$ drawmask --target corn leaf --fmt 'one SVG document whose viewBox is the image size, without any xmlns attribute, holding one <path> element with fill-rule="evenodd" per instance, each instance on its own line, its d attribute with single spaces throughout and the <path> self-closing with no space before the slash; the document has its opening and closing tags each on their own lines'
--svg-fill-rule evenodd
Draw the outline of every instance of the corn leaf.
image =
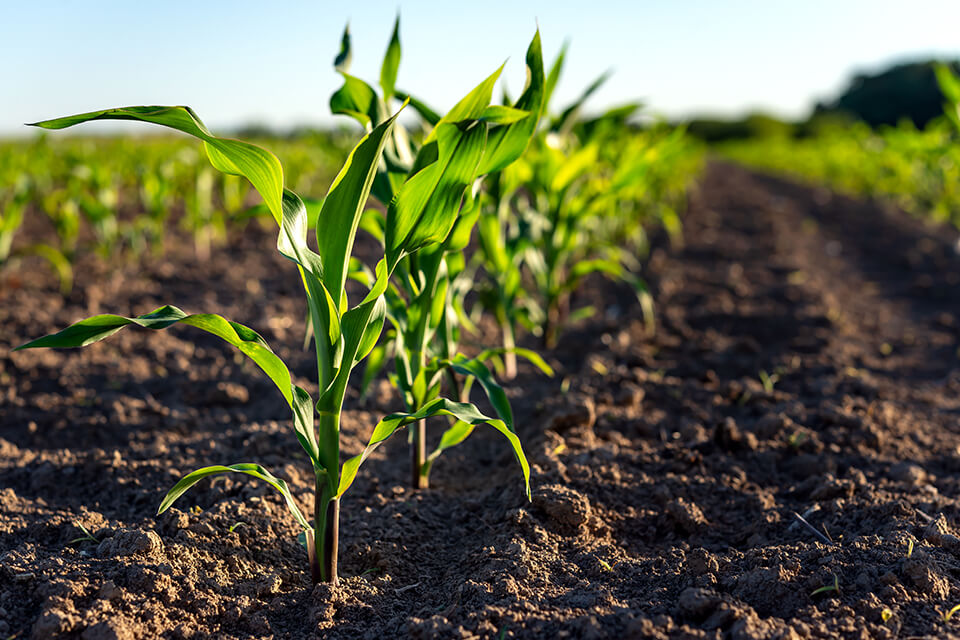
<svg viewBox="0 0 960 640">
<path fill-rule="evenodd" d="M 569 47 L 569 41 L 565 41 L 562 46 L 547 76 L 545 86 L 545 92 L 543 105 L 545 112 L 548 108 L 555 88 L 557 84 L 564 65 L 566 54 Z"/>
<path fill-rule="evenodd" d="M 939 86 L 945 98 L 951 103 L 956 104 L 960 103 L 960 80 L 954 75 L 949 66 L 942 64 L 937 64 L 934 69 Z"/>
<path fill-rule="evenodd" d="M 398 15 L 395 21 L 393 33 L 382 63 L 380 75 L 380 85 L 383 90 L 383 97 L 384 101 L 388 101 L 394 92 L 399 65 L 401 57 L 401 48 L 399 38 L 399 24 L 400 20 Z"/>
<path fill-rule="evenodd" d="M 344 80 L 344 85 L 330 97 L 330 108 L 333 113 L 347 115 L 355 119 L 368 130 L 376 126 L 386 119 L 387 110 L 384 104 L 373 88 L 361 79 L 342 72 L 341 74 Z"/>
<path fill-rule="evenodd" d="M 394 94 L 398 99 L 409 101 L 410 105 L 424 120 L 428 125 L 435 126 L 440 121 L 441 117 L 436 111 L 420 100 L 406 92 L 394 89 Z"/>
<path fill-rule="evenodd" d="M 341 345 L 339 317 L 339 306 L 323 283 L 323 266 L 320 256 L 310 249 L 306 241 L 310 216 L 305 205 L 298 195 L 288 190 L 284 190 L 282 218 L 276 247 L 280 253 L 298 265 L 299 270 L 307 296 L 310 325 L 314 330 L 314 336 L 317 340 L 317 355 L 322 374 L 324 380 L 332 379 L 338 351 Z M 323 336 L 324 340 L 320 341 L 318 336 Z"/>
<path fill-rule="evenodd" d="M 415 413 L 396 413 L 388 415 L 377 424 L 366 447 L 362 453 L 347 460 L 341 468 L 340 481 L 337 496 L 342 496 L 355 479 L 359 467 L 377 447 L 399 429 L 414 422 L 436 415 L 451 416 L 467 424 L 474 426 L 488 424 L 504 435 L 509 441 L 522 470 L 528 499 L 530 498 L 529 473 L 529 466 L 517 436 L 503 421 L 485 416 L 472 404 L 454 402 L 444 398 L 437 398 Z"/>
<path fill-rule="evenodd" d="M 340 405 L 352 370 L 375 346 L 383 327 L 386 314 L 386 302 L 383 296 L 379 295 L 362 303 L 344 314 L 341 324 L 344 338 L 344 347 L 339 366 L 335 377 L 320 399 L 319 405 L 323 411 L 328 407 Z"/>
<path fill-rule="evenodd" d="M 334 60 L 334 64 L 335 70 L 344 73 L 348 72 L 352 61 L 352 55 L 351 38 L 349 28 L 349 24 L 347 24 L 342 34 L 340 50 Z"/>
<path fill-rule="evenodd" d="M 34 255 L 45 259 L 55 270 L 60 281 L 60 289 L 61 293 L 66 294 L 71 291 L 73 282 L 73 269 L 70 261 L 63 252 L 48 244 L 42 243 L 37 243 L 19 250 L 19 253 L 26 255 Z"/>
<path fill-rule="evenodd" d="M 257 364 L 277 387 L 294 412 L 297 437 L 313 463 L 318 464 L 319 454 L 313 428 L 312 401 L 306 392 L 292 384 L 288 368 L 257 332 L 241 324 L 227 320 L 217 314 L 200 314 L 188 315 L 176 307 L 168 305 L 146 314 L 133 318 L 109 314 L 93 316 L 75 323 L 60 331 L 37 339 L 20 346 L 14 350 L 37 348 L 66 348 L 87 346 L 104 339 L 131 325 L 154 330 L 165 329 L 179 323 L 195 327 L 217 336 L 238 349 Z"/>
<path fill-rule="evenodd" d="M 263 198 L 277 223 L 281 224 L 282 212 L 283 170 L 279 160 L 270 152 L 253 144 L 233 139 L 213 136 L 191 108 L 183 106 L 134 106 L 97 111 L 33 123 L 30 125 L 48 129 L 61 129 L 94 120 L 133 120 L 161 125 L 189 134 L 203 141 L 208 157 L 215 168 L 223 172 L 246 177 Z"/>
<path fill-rule="evenodd" d="M 553 368 L 536 352 L 529 349 L 518 347 L 485 349 L 474 358 L 481 362 L 485 362 L 492 357 L 511 352 L 526 359 L 543 373 L 551 377 L 555 374 Z"/>
<path fill-rule="evenodd" d="M 461 374 L 474 377 L 481 385 L 494 409 L 510 430 L 514 431 L 512 408 L 503 389 L 495 380 L 490 371 L 482 361 L 468 358 L 462 354 L 456 354 L 450 364 L 451 368 Z"/>
<path fill-rule="evenodd" d="M 389 134 L 400 111 L 378 126 L 355 146 L 329 189 L 318 218 L 316 232 L 318 252 L 323 258 L 323 283 L 329 292 L 343 291 L 349 268 L 349 262 L 355 238 L 379 164 L 380 157 Z M 345 311 L 341 306 L 341 314 Z"/>
<path fill-rule="evenodd" d="M 486 136 L 485 126 L 477 123 L 465 124 L 441 123 L 435 130 L 437 137 L 435 143 L 437 159 L 406 181 L 388 208 L 385 234 L 387 263 L 391 272 L 403 256 L 432 243 L 443 242 L 456 222 L 463 194 L 476 177 L 477 168 L 483 153 Z"/>
<path fill-rule="evenodd" d="M 441 129 L 441 125 L 447 123 L 457 123 L 462 121 L 475 120 L 479 119 L 490 104 L 492 95 L 493 89 L 503 69 L 503 64 L 498 69 L 473 89 L 465 96 L 441 118 L 437 122 L 436 126 L 428 135 L 424 141 L 424 148 L 436 139 Z"/>
<path fill-rule="evenodd" d="M 452 253 L 462 252 L 468 246 L 472 232 L 481 213 L 480 198 L 471 197 L 471 193 L 468 190 L 465 194 L 465 200 L 455 224 L 448 235 L 444 247 L 446 253 Z"/>
<path fill-rule="evenodd" d="M 521 156 L 536 131 L 540 116 L 543 110 L 545 94 L 545 82 L 540 35 L 538 30 L 527 50 L 526 59 L 528 81 L 524 91 L 513 106 L 514 110 L 525 111 L 529 114 L 512 122 L 502 121 L 500 126 L 494 128 L 490 131 L 484 156 L 479 171 L 481 175 L 501 170 Z"/>
<path fill-rule="evenodd" d="M 585 103 L 609 78 L 612 74 L 612 70 L 607 70 L 592 82 L 584 91 L 577 100 L 565 109 L 553 122 L 551 126 L 551 130 L 563 133 L 568 132 L 576 121 Z"/>
<path fill-rule="evenodd" d="M 200 468 L 185 476 L 170 489 L 162 501 L 157 513 L 159 515 L 166 511 L 174 502 L 199 481 L 210 476 L 226 473 L 237 472 L 247 474 L 265 481 L 282 494 L 287 506 L 297 521 L 305 530 L 312 531 L 311 526 L 296 503 L 285 481 L 276 477 L 260 465 L 249 463 L 240 463 L 227 466 L 218 465 Z"/>
<path fill-rule="evenodd" d="M 511 125 L 523 120 L 530 116 L 530 112 L 517 108 L 500 105 L 489 105 L 481 114 L 478 119 L 489 124 L 498 125 Z"/>
</svg>

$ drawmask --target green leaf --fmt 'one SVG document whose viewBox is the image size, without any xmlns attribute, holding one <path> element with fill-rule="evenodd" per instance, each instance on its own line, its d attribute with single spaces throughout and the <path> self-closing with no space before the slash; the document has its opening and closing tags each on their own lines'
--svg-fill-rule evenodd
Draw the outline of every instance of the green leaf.
<svg viewBox="0 0 960 640">
<path fill-rule="evenodd" d="M 442 117 L 424 141 L 424 148 L 429 143 L 435 140 L 441 129 L 440 125 L 447 123 L 456 123 L 471 120 L 478 120 L 490 104 L 494 86 L 503 70 L 503 65 L 472 90 Z"/>
<path fill-rule="evenodd" d="M 580 321 L 592 318 L 596 313 L 595 307 L 587 305 L 587 306 L 578 308 L 571 311 L 566 319 L 566 323 L 569 325 L 575 324 Z"/>
<path fill-rule="evenodd" d="M 526 118 L 531 115 L 529 111 L 501 105 L 490 105 L 483 111 L 478 119 L 481 121 L 496 125 L 508 125 L 516 123 Z"/>
<path fill-rule="evenodd" d="M 569 47 L 569 41 L 565 41 L 547 76 L 545 85 L 544 106 L 544 112 L 548 107 L 563 68 L 567 51 Z"/>
<path fill-rule="evenodd" d="M 385 248 L 389 271 L 393 270 L 403 255 L 411 253 L 429 244 L 443 242 L 456 222 L 464 192 L 476 177 L 477 167 L 482 156 L 486 137 L 485 126 L 475 123 L 468 125 L 442 123 L 435 130 L 437 159 L 406 181 L 388 208 L 385 236 Z M 422 149 L 421 154 L 430 152 Z"/>
<path fill-rule="evenodd" d="M 371 383 L 383 369 L 387 360 L 387 347 L 378 343 L 370 352 L 367 357 L 359 389 L 361 396 L 366 396 Z"/>
<path fill-rule="evenodd" d="M 482 361 L 468 358 L 461 354 L 456 354 L 450 365 L 454 370 L 461 374 L 474 377 L 481 385 L 494 409 L 510 430 L 514 430 L 512 409 L 508 399 L 503 389 L 496 381 L 490 371 Z"/>
<path fill-rule="evenodd" d="M 474 198 L 468 190 L 465 194 L 465 200 L 455 224 L 448 235 L 444 247 L 446 253 L 460 253 L 468 246 L 473 229 L 481 213 L 481 205 L 480 198 Z"/>
<path fill-rule="evenodd" d="M 156 124 L 178 130 L 202 140 L 209 159 L 213 166 L 222 172 L 246 177 L 263 198 L 278 224 L 280 224 L 282 215 L 283 170 L 280 162 L 272 153 L 258 146 L 238 140 L 217 137 L 211 134 L 201 120 L 188 106 L 134 106 L 97 111 L 33 123 L 30 125 L 48 129 L 61 129 L 94 120 L 133 120 Z"/>
<path fill-rule="evenodd" d="M 472 404 L 453 402 L 444 398 L 436 398 L 415 413 L 396 413 L 388 415 L 377 424 L 366 447 L 362 453 L 347 460 L 342 466 L 337 497 L 342 496 L 355 479 L 359 467 L 377 447 L 399 429 L 408 424 L 436 415 L 447 415 L 473 426 L 488 424 L 504 435 L 508 439 L 522 469 L 528 499 L 530 498 L 529 473 L 529 466 L 517 436 L 503 421 L 485 416 Z"/>
<path fill-rule="evenodd" d="M 491 357 L 509 352 L 515 353 L 519 356 L 523 357 L 545 374 L 552 377 L 555 373 L 551 366 L 536 352 L 529 349 L 518 347 L 512 347 L 508 348 L 502 347 L 501 348 L 487 349 L 478 354 L 475 359 L 482 362 L 486 362 Z"/>
<path fill-rule="evenodd" d="M 399 37 L 399 24 L 400 20 L 398 15 L 395 22 L 392 36 L 383 60 L 380 75 L 380 85 L 383 90 L 383 98 L 385 102 L 393 95 L 401 56 L 401 49 Z"/>
<path fill-rule="evenodd" d="M 348 72 L 352 61 L 352 54 L 351 39 L 348 22 L 343 31 L 340 50 L 334 60 L 334 67 L 336 71 L 345 73 Z"/>
<path fill-rule="evenodd" d="M 538 30 L 527 50 L 526 59 L 528 78 L 525 89 L 514 105 L 514 110 L 526 111 L 528 115 L 513 122 L 504 121 L 490 131 L 483 160 L 478 171 L 481 175 L 501 170 L 522 155 L 536 131 L 544 105 L 545 95 L 545 83 L 540 35 Z"/>
<path fill-rule="evenodd" d="M 311 250 L 306 242 L 308 226 L 310 217 L 305 205 L 298 195 L 288 190 L 284 190 L 282 217 L 277 244 L 277 248 L 280 253 L 298 265 L 299 270 L 307 296 L 308 308 L 310 313 L 309 324 L 313 329 L 317 344 L 317 354 L 321 380 L 325 382 L 331 379 L 341 341 L 338 305 L 322 282 L 324 271 L 320 256 Z"/>
<path fill-rule="evenodd" d="M 960 81 L 947 65 L 943 64 L 937 64 L 934 69 L 939 86 L 945 98 L 950 102 L 954 104 L 960 103 Z"/>
<path fill-rule="evenodd" d="M 425 468 L 421 472 L 428 475 L 436 459 L 446 450 L 460 444 L 470 436 L 475 428 L 474 425 L 458 420 L 454 424 L 445 430 L 436 448 L 430 453 L 425 462 Z"/>
<path fill-rule="evenodd" d="M 349 262 L 355 238 L 379 164 L 380 158 L 389 134 L 399 114 L 399 110 L 393 116 L 378 126 L 354 147 L 328 191 L 318 218 L 316 229 L 317 247 L 323 263 L 323 283 L 329 292 L 343 292 L 349 268 Z M 341 307 L 340 314 L 346 310 Z"/>
<path fill-rule="evenodd" d="M 55 270 L 60 281 L 60 290 L 62 294 L 67 294 L 71 291 L 73 282 L 73 269 L 69 259 L 59 250 L 49 244 L 37 243 L 24 248 L 17 253 L 28 255 L 34 255 L 45 259 Z"/>
<path fill-rule="evenodd" d="M 497 69 L 463 98 L 441 118 L 440 123 L 447 122 L 457 122 L 465 120 L 479 118 L 490 103 L 494 86 L 502 72 L 504 64 Z"/>
<path fill-rule="evenodd" d="M 288 508 L 304 530 L 313 530 L 296 503 L 286 482 L 276 477 L 260 465 L 249 463 L 240 463 L 227 466 L 218 465 L 201 468 L 185 476 L 170 489 L 162 501 L 157 513 L 159 515 L 166 511 L 174 502 L 199 481 L 209 476 L 233 472 L 238 472 L 253 476 L 265 481 L 273 487 L 283 495 Z"/>
<path fill-rule="evenodd" d="M 429 125 L 434 126 L 440 121 L 441 117 L 436 111 L 420 100 L 406 92 L 394 89 L 394 93 L 397 98 L 401 100 L 408 100 L 411 106 Z"/>
<path fill-rule="evenodd" d="M 344 85 L 330 97 L 330 108 L 333 113 L 348 115 L 354 118 L 365 128 L 369 130 L 384 121 L 387 113 L 385 105 L 372 87 L 362 80 L 346 73 L 341 73 L 344 80 Z"/>
<path fill-rule="evenodd" d="M 607 81 L 612 74 L 612 70 L 607 70 L 592 82 L 584 91 L 577 100 L 573 103 L 559 116 L 554 120 L 551 126 L 552 130 L 564 133 L 568 132 L 572 127 L 579 115 L 585 102 Z"/>
<path fill-rule="evenodd" d="M 195 327 L 217 336 L 238 349 L 257 364 L 278 388 L 290 407 L 294 410 L 296 431 L 303 447 L 316 465 L 318 458 L 318 449 L 313 432 L 312 402 L 306 392 L 292 384 L 289 370 L 280 358 L 276 356 L 260 335 L 252 329 L 214 314 L 200 314 L 188 315 L 176 307 L 167 305 L 147 314 L 132 318 L 116 315 L 98 315 L 79 321 L 56 333 L 45 336 L 19 346 L 15 350 L 34 348 L 60 348 L 83 347 L 107 338 L 130 324 L 153 330 L 165 329 L 178 323 Z"/>
<path fill-rule="evenodd" d="M 557 193 L 562 192 L 580 178 L 591 173 L 596 166 L 599 150 L 598 145 L 594 143 L 586 146 L 567 156 L 550 179 L 550 189 Z"/>
</svg>

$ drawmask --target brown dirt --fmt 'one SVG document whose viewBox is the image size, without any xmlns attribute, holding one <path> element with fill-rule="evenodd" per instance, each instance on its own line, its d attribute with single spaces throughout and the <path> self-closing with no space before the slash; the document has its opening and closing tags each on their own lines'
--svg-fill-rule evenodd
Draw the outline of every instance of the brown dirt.
<svg viewBox="0 0 960 640">
<path fill-rule="evenodd" d="M 953 231 L 926 226 L 895 212 L 717 164 L 711 165 L 690 205 L 683 249 L 654 246 L 647 272 L 658 302 L 659 330 L 648 338 L 628 292 L 600 285 L 591 292 L 604 314 L 570 332 L 551 356 L 570 390 L 525 370 L 510 390 L 534 473 L 534 500 L 524 501 L 517 467 L 500 439 L 481 432 L 437 462 L 431 490 L 415 494 L 405 487 L 407 455 L 402 437 L 378 450 L 342 503 L 340 587 L 311 586 L 294 524 L 277 497 L 253 479 L 223 478 L 197 486 L 170 513 L 154 518 L 159 499 L 180 473 L 205 464 L 258 461 L 289 481 L 304 506 L 310 506 L 309 471 L 295 442 L 283 401 L 260 375 L 213 338 L 186 329 L 163 332 L 126 331 L 96 346 L 73 352 L 9 352 L 10 346 L 95 312 L 141 313 L 165 303 L 222 314 L 260 330 L 310 389 L 311 357 L 300 350 L 303 309 L 294 272 L 271 253 L 271 237 L 252 227 L 201 268 L 185 248 L 140 270 L 84 262 L 74 292 L 64 301 L 40 264 L 0 274 L 0 637 L 45 638 L 535 638 L 820 638 L 960 637 L 960 616 L 945 624 L 941 614 L 960 601 L 960 453 L 958 449 L 960 272 Z M 384 382 L 370 401 L 348 398 L 343 449 L 353 455 L 381 412 L 398 406 Z M 771 389 L 760 382 L 761 370 L 777 378 Z M 96 539 L 80 541 L 82 524 Z"/>
</svg>

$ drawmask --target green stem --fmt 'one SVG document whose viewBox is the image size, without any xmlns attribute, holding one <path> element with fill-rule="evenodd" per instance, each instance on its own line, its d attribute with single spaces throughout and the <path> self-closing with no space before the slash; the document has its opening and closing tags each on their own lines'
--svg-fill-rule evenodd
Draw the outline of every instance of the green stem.
<svg viewBox="0 0 960 640">
<path fill-rule="evenodd" d="M 556 299 L 552 296 L 548 298 L 542 333 L 542 344 L 544 349 L 553 349 L 556 344 L 557 338 L 557 325 L 559 321 L 559 314 Z"/>
<path fill-rule="evenodd" d="M 426 420 L 420 420 L 410 426 L 413 431 L 413 437 L 411 441 L 411 486 L 416 489 L 425 489 L 429 488 L 429 484 L 428 469 L 426 463 Z"/>
<path fill-rule="evenodd" d="M 429 340 L 428 333 L 430 316 L 429 309 L 436 291 L 443 256 L 439 255 L 430 260 L 424 260 L 421 256 L 418 265 L 424 276 L 424 286 L 416 300 L 415 304 L 419 305 L 421 312 L 411 340 L 408 344 L 414 348 L 412 363 L 412 380 L 416 377 L 425 365 Z M 429 487 L 426 451 L 426 420 L 421 420 L 411 425 L 411 486 L 415 489 L 425 489 Z M 423 402 L 423 398 L 414 398 L 414 410 L 419 410 Z"/>
<path fill-rule="evenodd" d="M 316 476 L 314 514 L 314 527 L 312 544 L 308 543 L 308 552 L 313 583 L 324 582 L 336 584 L 339 534 L 339 499 L 337 495 L 339 480 L 339 426 L 340 414 L 338 406 L 331 408 L 318 407 L 318 440 L 321 468 L 314 469 Z"/>
<path fill-rule="evenodd" d="M 312 544 L 308 543 L 308 552 L 311 569 L 311 576 L 314 583 L 326 582 L 336 586 L 338 579 L 337 565 L 338 561 L 339 527 L 339 501 L 326 478 L 326 474 L 318 473 L 316 477 L 316 489 L 314 515 L 314 534 Z"/>
</svg>

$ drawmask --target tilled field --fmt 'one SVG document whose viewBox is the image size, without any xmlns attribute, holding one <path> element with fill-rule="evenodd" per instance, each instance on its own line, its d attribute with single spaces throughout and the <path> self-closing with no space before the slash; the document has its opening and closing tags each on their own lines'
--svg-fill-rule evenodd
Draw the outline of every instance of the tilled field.
<svg viewBox="0 0 960 640">
<path fill-rule="evenodd" d="M 187 329 L 166 332 L 126 331 L 84 351 L 9 351 L 18 344 L 95 312 L 139 314 L 170 302 L 189 312 L 216 312 L 261 331 L 308 389 L 313 357 L 301 350 L 304 315 L 296 272 L 273 252 L 274 237 L 252 227 L 198 268 L 188 247 L 142 267 L 88 261 L 79 267 L 76 290 L 64 301 L 52 276 L 32 262 L 0 275 L 0 637 L 165 638 L 621 638 L 960 637 L 960 617 L 943 619 L 960 598 L 960 429 L 960 267 L 954 232 L 925 225 L 896 212 L 715 163 L 708 168 L 685 219 L 685 247 L 655 246 L 646 271 L 657 302 L 658 330 L 649 337 L 630 292 L 597 282 L 587 297 L 602 313 L 564 335 L 559 350 L 544 354 L 559 370 L 552 381 L 526 369 L 509 387 L 520 433 L 534 470 L 532 504 L 525 500 L 516 463 L 499 435 L 480 433 L 439 459 L 428 492 L 409 491 L 407 444 L 401 436 L 377 450 L 342 503 L 340 587 L 312 586 L 294 523 L 278 497 L 254 479 L 225 477 L 199 485 L 164 516 L 153 517 L 160 499 L 181 473 L 206 464 L 258 461 L 289 481 L 304 507 L 311 507 L 312 475 L 291 431 L 288 408 L 269 382 L 214 337 Z M 358 454 L 378 417 L 401 406 L 384 380 L 367 399 L 347 397 L 343 454 Z"/>
</svg>

